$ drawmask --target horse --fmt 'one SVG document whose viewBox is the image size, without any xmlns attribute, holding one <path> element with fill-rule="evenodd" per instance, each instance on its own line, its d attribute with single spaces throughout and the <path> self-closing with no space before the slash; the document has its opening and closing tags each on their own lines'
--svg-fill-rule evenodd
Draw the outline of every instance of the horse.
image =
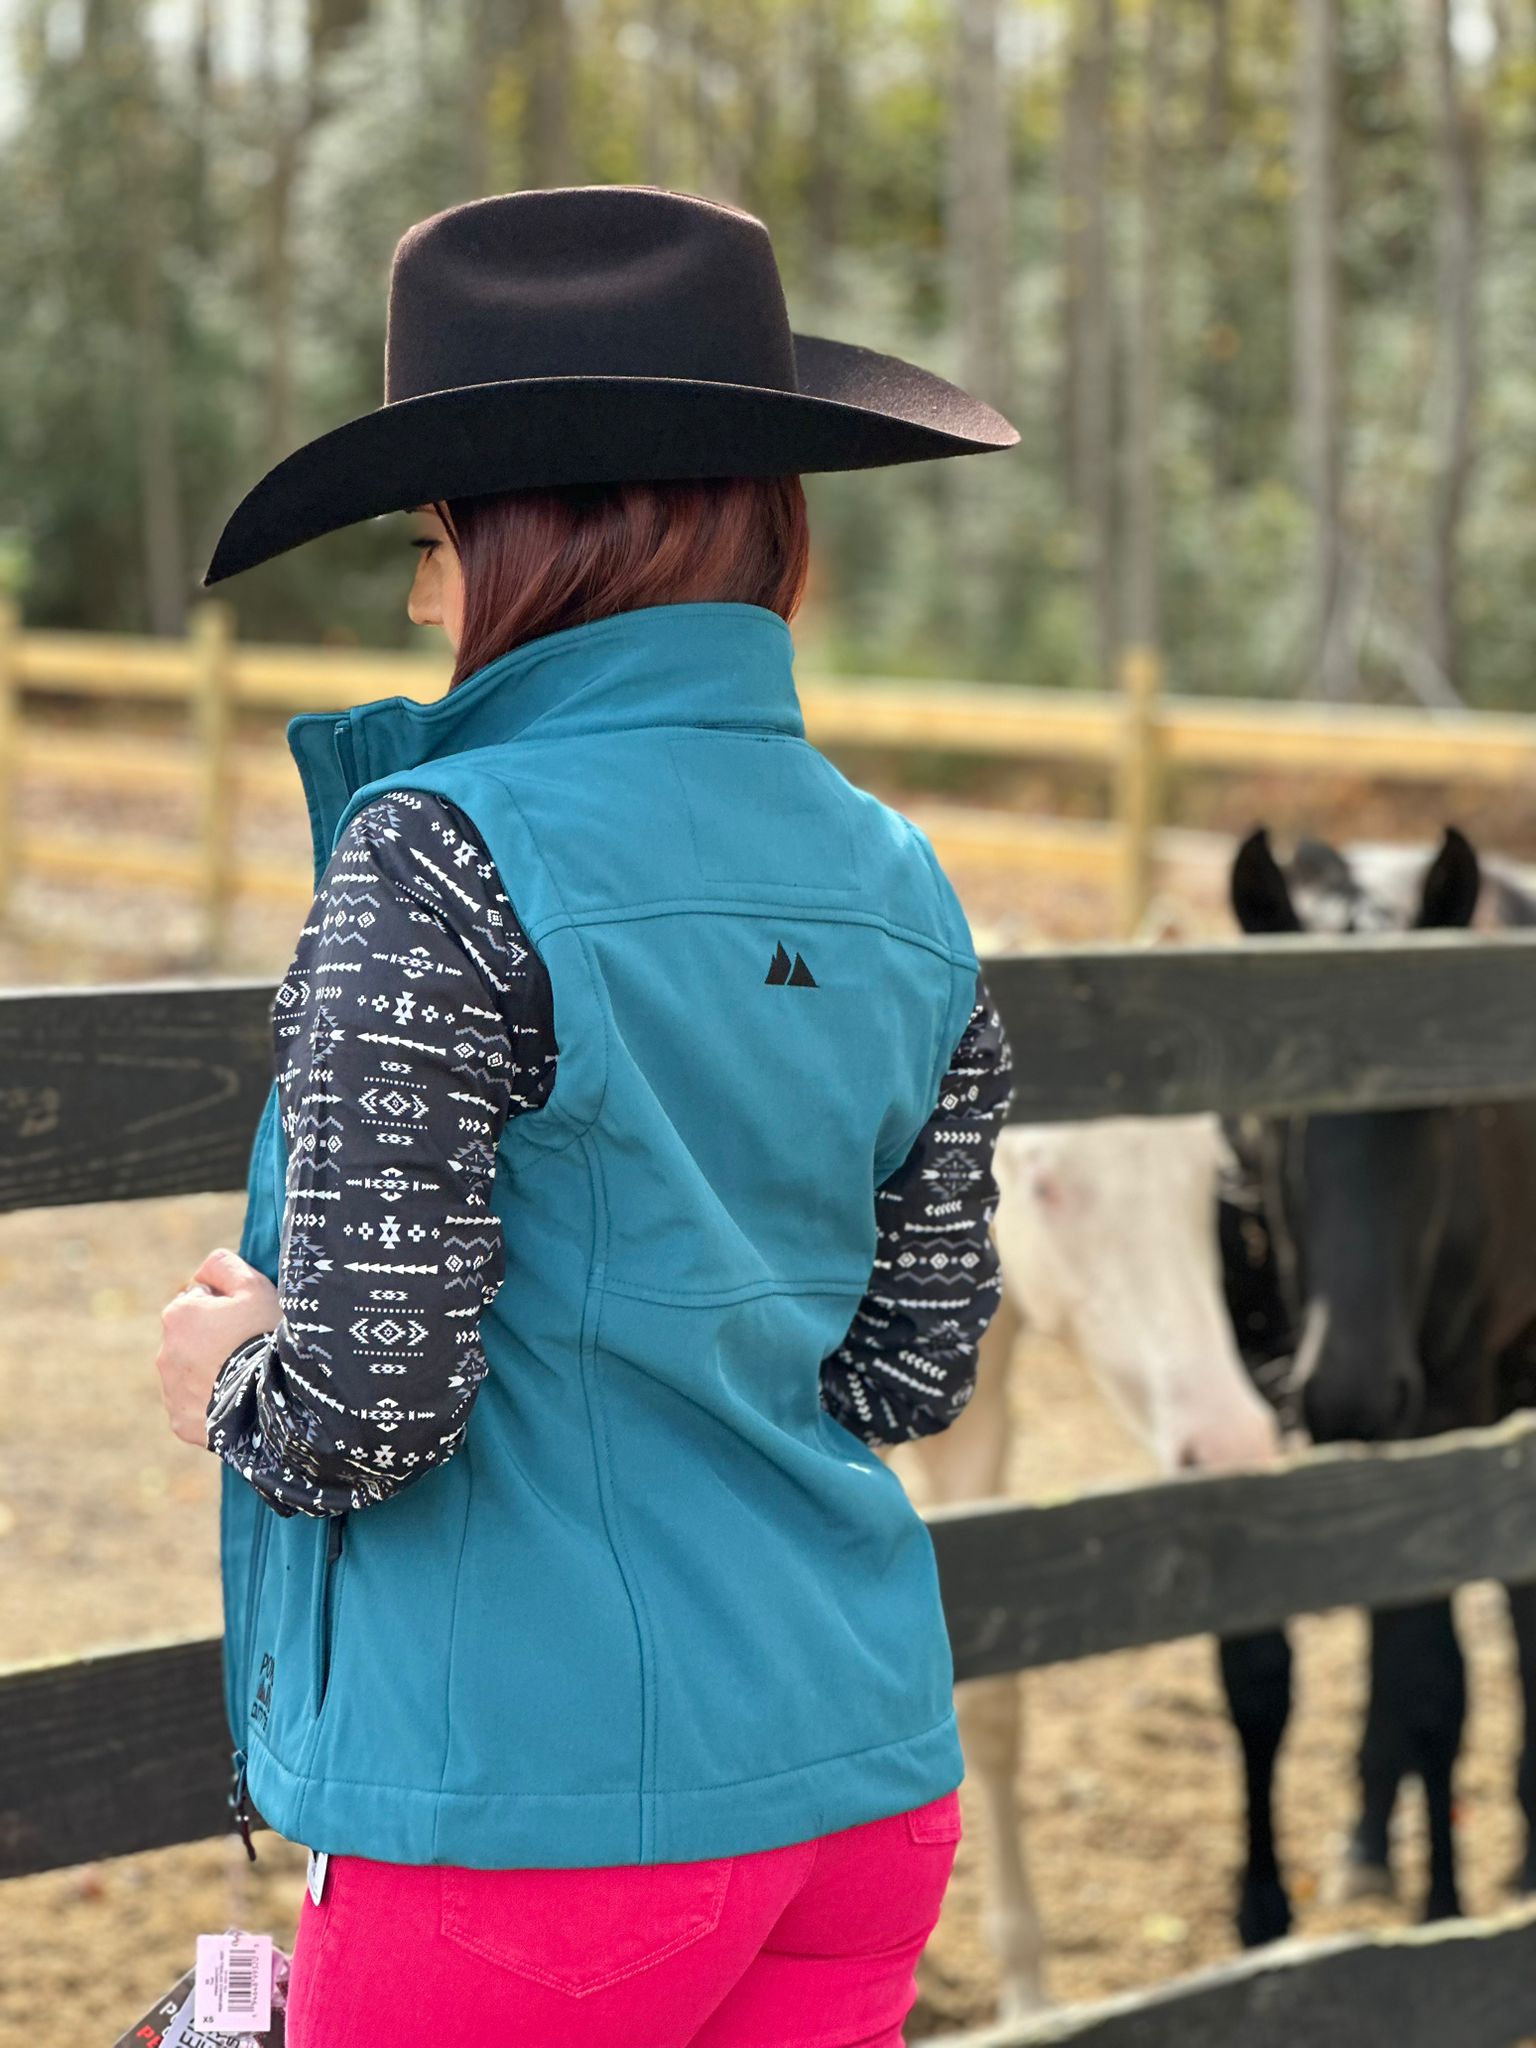
<svg viewBox="0 0 1536 2048">
<path fill-rule="evenodd" d="M 1317 1298 L 1306 1311 L 1287 1298 L 1265 1205 L 1263 1164 L 1254 1151 L 1255 1127 L 1203 1116 L 1005 1128 L 999 1140 L 997 1236 L 1005 1286 L 998 1313 L 981 1344 L 975 1396 L 951 1429 L 910 1446 L 936 1504 L 1002 1494 L 1010 1445 L 1007 1368 L 1024 1321 L 1073 1345 L 1106 1401 L 1164 1470 L 1257 1468 L 1310 1434 L 1300 1391 L 1315 1373 L 1325 1322 Z M 980 1785 L 991 1823 L 985 1932 L 1001 1966 L 999 2017 L 1017 2018 L 1046 2004 L 1040 1923 L 1029 1884 L 1014 1786 L 1023 1724 L 1018 1682 L 1007 1677 L 965 1682 L 956 1690 L 968 1776 Z M 1274 1765 L 1289 1713 L 1290 1651 L 1283 1631 L 1219 1644 L 1220 1672 L 1243 1751 L 1248 1801 L 1247 1846 L 1235 1917 L 1239 1936 L 1249 1947 L 1287 1932 L 1291 1910 L 1275 1860 L 1272 1797 Z M 1279 892 L 1310 930 L 1392 930 L 1466 908 L 1468 880 L 1455 838 L 1444 871 L 1427 884 L 1422 857 L 1396 847 L 1335 849 L 1304 841 L 1289 864 Z M 1393 1767 L 1383 1708 L 1397 1693 L 1396 1667 L 1416 1650 L 1411 1619 L 1400 1642 L 1385 1618 L 1375 1664 L 1377 1709 L 1364 1746 L 1373 1759 L 1372 1817 L 1355 1832 L 1344 1884 L 1358 1894 L 1388 1888 L 1381 1766 Z M 1483 862 L 1481 896 L 1493 924 L 1536 924 L 1536 892 L 1518 868 Z M 1522 1376 L 1518 1344 L 1501 1356 L 1502 1407 L 1536 1403 L 1536 1346 Z M 1530 1596 L 1517 1587 L 1511 1595 L 1527 1700 L 1532 1676 Z M 1269 930 L 1277 899 L 1272 877 L 1259 876 L 1268 910 L 1243 903 L 1238 922 Z M 1518 1783 L 1527 1822 L 1536 1828 L 1536 1769 L 1529 1740 Z M 1536 1885 L 1536 1853 L 1527 1853 L 1521 1883 Z M 1437 1712 L 1455 1708 L 1454 1670 Z M 1314 1406 L 1334 1380 L 1333 1370 L 1314 1390 Z"/>
<path fill-rule="evenodd" d="M 908 1448 L 921 1467 L 930 1501 L 947 1505 L 1004 1494 L 1011 1433 L 1007 1391 L 1008 1365 L 1023 1323 L 1072 1346 L 1108 1402 L 1167 1472 L 1195 1466 L 1227 1470 L 1268 1465 L 1280 1449 L 1276 1417 L 1245 1370 L 1224 1303 L 1217 1247 L 1216 1203 L 1219 1178 L 1233 1165 L 1215 1116 L 1115 1118 L 1080 1124 L 1004 1127 L 993 1162 L 999 1193 L 993 1227 L 1003 1281 L 1002 1302 L 979 1347 L 975 1393 L 947 1431 L 915 1440 Z M 1016 1784 L 1022 1734 L 1022 1698 L 1016 1674 L 960 1682 L 955 1700 L 969 1779 L 979 1786 L 990 1820 L 984 1929 L 1000 1970 L 999 2018 L 1012 2021 L 1046 2004 L 1041 1927 L 1027 1872 Z"/>
<path fill-rule="evenodd" d="M 1247 1195 L 1223 1209 L 1224 1279 L 1239 1345 L 1314 1441 L 1395 1441 L 1490 1422 L 1530 1402 L 1536 1387 L 1536 1267 L 1529 1250 L 1536 1219 L 1536 1104 L 1516 1103 L 1367 1111 L 1270 1120 L 1232 1133 L 1246 1169 Z M 1466 1708 L 1465 1672 L 1449 1599 L 1371 1614 L 1370 1702 L 1359 1753 L 1360 1811 L 1349 1840 L 1343 1889 L 1352 1895 L 1392 1894 L 1389 1825 L 1402 1779 L 1417 1774 L 1425 1787 L 1430 1854 L 1425 1920 L 1459 1913 L 1451 1789 Z M 1229 874 L 1232 908 L 1245 933 L 1463 928 L 1472 922 L 1483 875 L 1470 842 L 1452 827 L 1411 893 L 1403 890 L 1403 864 L 1387 865 L 1373 887 L 1366 864 L 1309 841 L 1282 870 L 1261 827 L 1239 845 Z M 1291 1907 L 1273 1849 L 1272 1774 L 1289 1713 L 1290 1647 L 1283 1629 L 1222 1643 L 1222 1672 L 1247 1774 L 1249 1852 L 1239 1894 L 1238 1929 L 1249 1946 L 1287 1933 Z M 1516 1786 L 1528 1833 L 1516 1886 L 1536 1891 L 1536 1586 L 1507 1587 L 1526 1719 Z M 1530 923 L 1529 898 L 1505 875 L 1488 891 L 1497 923 Z"/>
</svg>

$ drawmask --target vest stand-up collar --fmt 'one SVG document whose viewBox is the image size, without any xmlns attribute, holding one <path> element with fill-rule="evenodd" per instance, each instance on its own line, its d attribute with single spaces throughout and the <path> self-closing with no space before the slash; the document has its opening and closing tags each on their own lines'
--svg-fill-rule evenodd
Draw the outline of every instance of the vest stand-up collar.
<svg viewBox="0 0 1536 2048">
<path fill-rule="evenodd" d="M 498 744 L 636 727 L 687 725 L 805 736 L 793 672 L 794 640 L 786 620 L 766 607 L 735 601 L 702 601 L 641 607 L 541 636 L 508 651 L 427 704 L 402 696 L 373 700 L 346 711 L 298 714 L 285 731 L 305 789 L 318 878 L 330 856 L 337 822 L 354 792 L 373 780 L 449 755 Z"/>
</svg>

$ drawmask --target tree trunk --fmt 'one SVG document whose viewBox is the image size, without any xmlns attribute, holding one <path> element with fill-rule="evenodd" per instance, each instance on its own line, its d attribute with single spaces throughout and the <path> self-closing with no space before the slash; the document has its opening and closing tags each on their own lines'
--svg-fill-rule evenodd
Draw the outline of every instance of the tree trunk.
<svg viewBox="0 0 1536 2048">
<path fill-rule="evenodd" d="M 1310 685 L 1329 699 L 1348 694 L 1351 676 L 1343 603 L 1340 434 L 1340 327 L 1337 240 L 1336 132 L 1337 128 L 1337 0 L 1297 0 L 1292 288 L 1294 408 L 1298 471 L 1312 516 L 1306 657 Z"/>
<path fill-rule="evenodd" d="M 264 306 L 269 345 L 266 399 L 266 439 L 269 463 L 275 464 L 293 450 L 297 437 L 294 413 L 292 334 L 292 271 L 289 245 L 293 194 L 302 136 L 292 124 L 277 123 L 272 141 L 272 171 L 266 194 L 267 235 Z"/>
<path fill-rule="evenodd" d="M 183 629 L 186 600 L 186 552 L 170 323 L 167 310 L 165 199 L 167 133 L 163 119 L 155 54 L 133 7 L 93 10 L 91 32 L 97 39 L 94 59 L 119 80 L 113 108 L 122 145 L 119 164 L 125 217 L 133 226 L 126 238 L 129 305 L 135 348 L 133 394 L 137 450 L 143 602 L 149 632 L 172 637 Z"/>
<path fill-rule="evenodd" d="M 671 136 L 673 119 L 672 65 L 674 28 L 672 0 L 652 0 L 648 10 L 648 23 L 653 36 L 647 63 L 648 85 L 644 100 L 640 142 L 641 182 L 667 186 L 672 182 L 674 157 Z"/>
<path fill-rule="evenodd" d="M 464 189 L 466 198 L 482 197 L 490 191 L 490 93 L 493 41 L 491 16 L 495 0 L 471 0 L 461 16 L 463 41 L 462 108 L 462 138 Z"/>
<path fill-rule="evenodd" d="M 1060 374 L 1055 417 L 1063 499 L 1078 516 L 1082 511 L 1079 436 L 1079 351 L 1084 281 L 1084 229 L 1087 218 L 1089 99 L 1089 75 L 1081 29 L 1080 0 L 1075 0 L 1062 85 L 1062 120 L 1058 167 L 1059 276 L 1061 281 L 1059 308 Z"/>
<path fill-rule="evenodd" d="M 689 83 L 688 104 L 693 170 L 690 180 L 691 188 L 734 203 L 729 158 L 721 136 L 714 84 L 719 68 L 717 23 L 697 4 L 689 11 L 684 39 L 684 70 Z"/>
<path fill-rule="evenodd" d="M 1230 141 L 1232 112 L 1232 0 L 1209 0 L 1210 34 L 1204 112 L 1205 144 L 1212 156 L 1224 154 Z"/>
<path fill-rule="evenodd" d="M 1460 691 L 1459 580 L 1461 527 L 1475 458 L 1474 417 L 1479 361 L 1479 277 L 1481 246 L 1481 151 L 1477 112 L 1462 83 L 1452 36 L 1452 0 L 1434 0 L 1434 15 L 1440 187 L 1437 254 L 1438 398 L 1436 429 L 1439 447 L 1431 511 L 1428 638 L 1430 654 L 1453 689 Z"/>
<path fill-rule="evenodd" d="M 1009 276 L 1009 154 L 999 34 L 1001 0 L 958 0 L 952 49 L 947 238 L 953 304 L 958 311 L 961 345 L 961 382 L 985 400 L 1006 410 L 1010 390 L 1006 305 Z"/>
<path fill-rule="evenodd" d="M 83 72 L 99 84 L 98 119 L 112 137 L 122 216 L 128 230 L 121 236 L 122 268 L 111 267 L 108 291 L 121 289 L 133 351 L 131 380 L 125 402 L 131 407 L 135 438 L 141 607 L 149 633 L 173 637 L 182 630 L 186 601 L 186 554 L 172 333 L 167 307 L 165 198 L 169 146 L 156 55 L 136 7 L 107 0 L 87 0 L 81 14 L 81 63 Z"/>
<path fill-rule="evenodd" d="M 1126 416 L 1125 554 L 1126 558 L 1125 637 L 1128 646 L 1152 654 L 1160 642 L 1159 584 L 1160 492 L 1164 231 L 1166 156 L 1163 135 L 1169 82 L 1173 0 L 1150 0 L 1146 19 L 1142 109 L 1137 156 L 1139 232 L 1136 278 L 1136 318 L 1131 339 Z"/>
<path fill-rule="evenodd" d="M 831 297 L 833 263 L 844 232 L 850 99 L 847 88 L 847 56 L 842 33 L 843 0 L 814 0 L 809 21 L 810 67 L 808 158 L 806 199 L 807 233 L 806 283 L 812 304 L 825 305 Z"/>
<path fill-rule="evenodd" d="M 530 188 L 563 185 L 573 181 L 570 120 L 573 63 L 571 31 L 564 0 L 526 0 L 523 45 L 526 74 L 526 95 L 523 129 L 523 184 Z"/>
<path fill-rule="evenodd" d="M 736 202 L 762 217 L 772 215 L 775 167 L 779 152 L 779 26 L 775 12 L 758 4 L 742 8 L 731 39 L 731 65 L 739 98 L 737 158 L 733 180 Z"/>
<path fill-rule="evenodd" d="M 1075 0 L 1068 154 L 1066 243 L 1071 416 L 1071 495 L 1082 525 L 1093 614 L 1096 662 L 1105 685 L 1112 680 L 1118 639 L 1114 533 L 1115 359 L 1109 241 L 1108 200 L 1113 63 L 1116 28 L 1116 0 Z"/>
<path fill-rule="evenodd" d="M 263 38 L 260 67 L 270 106 L 272 169 L 266 194 L 265 313 L 269 337 L 266 433 L 271 463 L 283 459 L 298 439 L 293 361 L 293 283 L 290 241 L 294 198 L 309 138 L 332 104 L 325 77 L 325 58 L 368 18 L 370 0 L 309 0 L 306 16 L 305 69 L 293 92 L 285 92 L 273 55 L 276 20 L 271 0 L 263 0 L 260 19 Z"/>
<path fill-rule="evenodd" d="M 186 598 L 185 542 L 170 345 L 165 302 L 163 209 L 155 137 L 156 110 L 146 103 L 139 108 L 141 126 L 131 145 L 136 159 L 131 181 L 137 186 L 131 235 L 134 327 L 137 341 L 137 418 L 146 604 L 150 632 L 173 637 L 183 629 Z"/>
<path fill-rule="evenodd" d="M 190 195 L 188 241 L 193 254 L 206 258 L 211 248 L 208 177 L 214 84 L 213 41 L 213 0 L 196 0 L 192 29 L 191 82 L 193 105 L 191 114 L 189 159 L 187 174 Z"/>
</svg>

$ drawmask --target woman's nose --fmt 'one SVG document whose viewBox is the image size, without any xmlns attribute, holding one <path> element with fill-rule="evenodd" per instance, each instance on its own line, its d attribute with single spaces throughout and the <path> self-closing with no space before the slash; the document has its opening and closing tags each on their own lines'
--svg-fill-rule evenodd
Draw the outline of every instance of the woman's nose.
<svg viewBox="0 0 1536 2048">
<path fill-rule="evenodd" d="M 440 607 L 433 602 L 430 583 L 426 571 L 425 554 L 429 551 L 423 551 L 408 594 L 407 613 L 411 623 L 418 625 L 436 625 L 441 623 Z"/>
</svg>

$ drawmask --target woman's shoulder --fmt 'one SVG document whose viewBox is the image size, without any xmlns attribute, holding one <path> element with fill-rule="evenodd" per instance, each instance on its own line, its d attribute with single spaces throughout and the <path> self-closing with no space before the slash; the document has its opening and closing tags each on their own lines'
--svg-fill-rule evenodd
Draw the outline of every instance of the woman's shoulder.
<svg viewBox="0 0 1536 2048">
<path fill-rule="evenodd" d="M 516 913 L 502 875 L 471 818 L 449 799 L 432 791 L 404 787 L 385 790 L 357 808 L 338 840 L 326 880 L 347 889 L 372 887 L 390 899 L 380 912 L 392 917 L 402 914 L 419 942 L 426 945 L 428 924 L 446 932 L 469 957 L 504 1010 L 512 1007 L 525 1025 L 530 1007 L 548 1000 L 547 974 Z"/>
</svg>

